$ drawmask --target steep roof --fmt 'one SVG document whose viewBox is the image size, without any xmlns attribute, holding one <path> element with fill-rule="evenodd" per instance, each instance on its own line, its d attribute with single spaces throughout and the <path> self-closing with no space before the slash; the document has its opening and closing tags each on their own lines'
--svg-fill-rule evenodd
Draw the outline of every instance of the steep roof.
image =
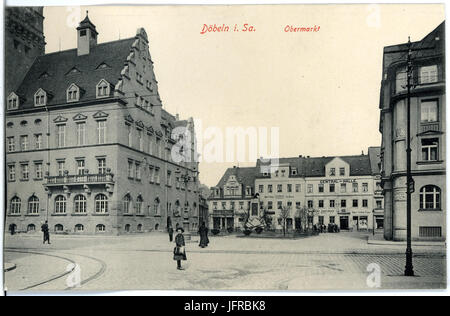
<svg viewBox="0 0 450 316">
<path fill-rule="evenodd" d="M 99 44 L 92 47 L 89 54 L 78 56 L 77 49 L 72 49 L 48 54 L 38 57 L 33 64 L 16 92 L 20 97 L 26 100 L 22 102 L 19 109 L 34 108 L 34 94 L 40 87 L 52 95 L 46 104 L 49 106 L 66 103 L 66 90 L 73 82 L 84 91 L 80 97 L 80 101 L 92 100 L 96 98 L 96 86 L 102 78 L 106 80 L 112 85 L 115 85 L 121 76 L 121 71 L 132 48 L 134 37 L 131 38 Z M 97 68 L 103 64 L 107 65 L 103 68 Z M 73 69 L 77 69 L 72 73 Z"/>
<path fill-rule="evenodd" d="M 254 167 L 242 168 L 238 167 L 234 167 L 232 168 L 228 168 L 225 173 L 222 177 L 217 185 L 217 187 L 223 187 L 226 183 L 231 175 L 235 175 L 238 181 L 242 184 L 247 187 L 247 186 L 254 187 L 255 180 L 258 174 L 258 168 Z"/>
</svg>

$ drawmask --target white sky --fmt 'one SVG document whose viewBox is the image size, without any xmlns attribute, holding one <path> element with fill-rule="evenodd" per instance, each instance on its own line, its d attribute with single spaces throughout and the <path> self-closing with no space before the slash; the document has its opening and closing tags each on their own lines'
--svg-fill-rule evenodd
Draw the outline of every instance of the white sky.
<svg viewBox="0 0 450 316">
<path fill-rule="evenodd" d="M 382 66 L 382 54 L 384 46 L 406 42 L 410 34 L 412 41 L 420 40 L 445 19 L 444 5 L 401 5 L 324 5 L 268 6 L 207 6 L 83 7 L 68 11 L 66 7 L 49 7 L 44 9 L 45 21 L 44 28 L 47 44 L 46 53 L 76 47 L 75 23 L 84 18 L 86 8 L 99 33 L 99 43 L 124 38 L 134 36 L 137 28 L 144 27 L 149 35 L 151 53 L 161 96 L 165 109 L 172 113 L 179 113 L 182 118 L 191 117 L 202 120 L 203 128 L 214 126 L 223 130 L 227 127 L 280 127 L 280 153 L 282 157 L 303 155 L 322 156 L 359 154 L 370 146 L 380 146 L 382 137 L 378 131 L 379 117 L 379 95 Z M 209 186 L 216 185 L 226 168 L 238 163 L 200 163 L 200 180 Z M 256 33 L 218 33 L 201 35 L 200 31 L 204 23 L 231 26 L 247 23 L 255 26 Z M 304 26 L 321 26 L 318 33 L 284 33 L 285 25 Z"/>
</svg>

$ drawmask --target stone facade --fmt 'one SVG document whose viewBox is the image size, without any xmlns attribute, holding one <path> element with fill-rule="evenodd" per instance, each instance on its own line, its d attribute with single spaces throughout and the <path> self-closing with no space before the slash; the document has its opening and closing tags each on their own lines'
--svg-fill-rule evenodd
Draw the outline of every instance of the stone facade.
<svg viewBox="0 0 450 316">
<path fill-rule="evenodd" d="M 7 92 L 6 109 L 6 141 L 7 193 L 6 228 L 21 232 L 39 230 L 43 222 L 48 220 L 51 231 L 64 233 L 111 234 L 165 230 L 169 221 L 196 232 L 199 220 L 198 165 L 195 158 L 195 137 L 193 119 L 183 120 L 168 113 L 162 108 L 145 30 L 140 28 L 134 37 L 118 41 L 92 45 L 79 56 L 77 49 L 44 55 L 36 60 L 17 89 Z M 78 36 L 84 36 L 82 30 L 94 27 L 87 17 L 78 28 Z"/>
<path fill-rule="evenodd" d="M 445 104 L 445 24 L 443 23 L 422 40 L 412 43 L 412 49 L 428 47 L 432 49 L 414 51 L 412 56 L 413 64 L 412 88 L 410 100 L 411 108 L 411 169 L 415 185 L 414 191 L 411 196 L 412 202 L 412 239 L 417 240 L 444 240 L 446 229 L 446 176 L 445 159 L 446 155 L 445 136 L 445 119 L 446 115 Z M 407 101 L 406 78 L 406 53 L 393 53 L 407 48 L 407 44 L 400 44 L 384 48 L 383 75 L 380 100 L 380 131 L 382 135 L 381 157 L 382 157 L 381 171 L 385 208 L 384 236 L 387 240 L 406 240 L 406 159 Z"/>
</svg>

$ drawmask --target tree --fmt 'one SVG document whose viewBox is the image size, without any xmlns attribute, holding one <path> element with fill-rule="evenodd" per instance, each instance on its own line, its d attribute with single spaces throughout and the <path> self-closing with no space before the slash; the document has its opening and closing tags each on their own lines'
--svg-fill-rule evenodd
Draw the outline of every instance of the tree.
<svg viewBox="0 0 450 316">
<path fill-rule="evenodd" d="M 312 208 L 309 208 L 305 206 L 302 207 L 297 209 L 296 217 L 299 218 L 300 218 L 301 224 L 301 230 L 304 231 L 308 228 L 309 220 L 309 218 L 314 217 L 317 212 L 317 211 Z"/>
<path fill-rule="evenodd" d="M 284 206 L 280 208 L 280 215 L 279 219 L 281 220 L 283 227 L 283 234 L 285 237 L 286 233 L 286 227 L 287 219 L 290 218 L 290 212 L 291 208 L 286 206 Z"/>
</svg>

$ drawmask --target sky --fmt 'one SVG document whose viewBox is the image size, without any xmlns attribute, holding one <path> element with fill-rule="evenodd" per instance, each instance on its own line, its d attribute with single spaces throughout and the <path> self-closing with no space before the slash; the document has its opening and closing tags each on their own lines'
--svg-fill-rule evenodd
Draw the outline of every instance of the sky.
<svg viewBox="0 0 450 316">
<path fill-rule="evenodd" d="M 412 41 L 420 40 L 446 19 L 444 5 L 395 4 L 381 5 L 353 5 L 165 6 L 141 6 L 45 7 L 44 29 L 47 53 L 76 47 L 76 27 L 89 9 L 89 18 L 96 26 L 100 43 L 134 36 L 138 27 L 144 27 L 149 37 L 149 46 L 164 108 L 171 113 L 179 113 L 181 118 L 193 117 L 201 122 L 203 132 L 213 127 L 225 133 L 227 127 L 259 128 L 279 128 L 279 153 L 281 157 L 357 155 L 367 151 L 369 146 L 381 146 L 381 136 L 379 129 L 379 94 L 382 75 L 382 47 L 406 42 L 410 35 Z M 216 185 L 227 168 L 235 166 L 255 166 L 253 161 L 241 162 L 200 162 L 200 181 L 209 186 Z M 226 24 L 233 31 L 236 24 L 240 31 L 201 33 L 204 24 L 221 26 Z M 285 26 L 321 28 L 316 32 L 285 32 Z M 254 32 L 242 32 L 244 23 L 254 27 Z M 206 136 L 202 133 L 203 144 L 207 144 Z"/>
</svg>

